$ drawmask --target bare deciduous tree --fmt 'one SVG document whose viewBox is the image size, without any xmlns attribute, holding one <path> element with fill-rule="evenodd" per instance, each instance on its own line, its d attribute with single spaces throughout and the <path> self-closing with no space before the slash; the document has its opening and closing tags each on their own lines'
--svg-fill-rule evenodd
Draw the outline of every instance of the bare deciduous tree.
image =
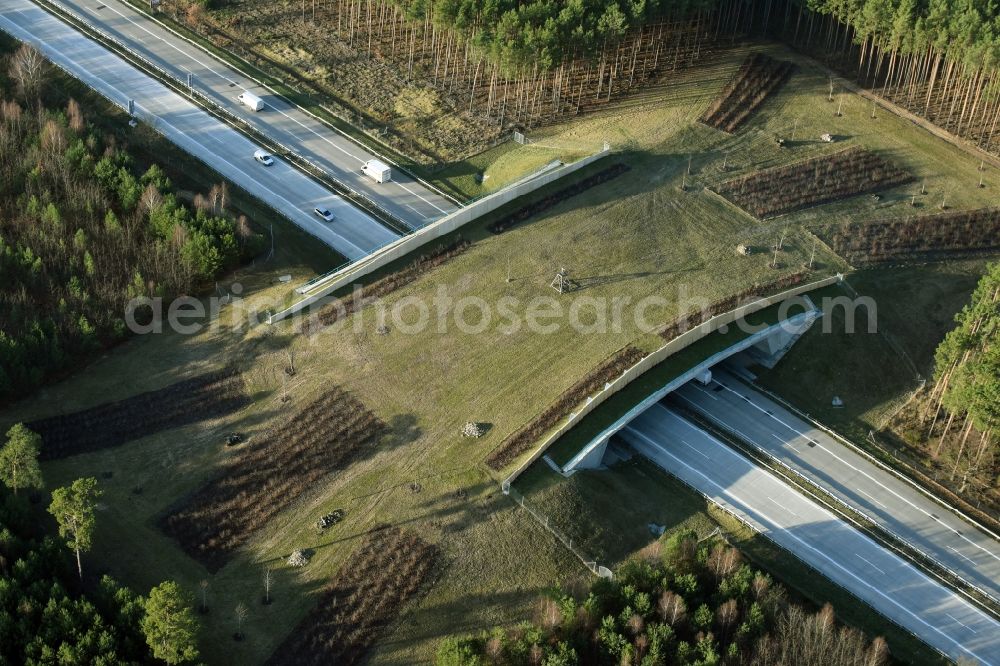
<svg viewBox="0 0 1000 666">
<path fill-rule="evenodd" d="M 41 148 L 47 159 L 50 163 L 55 164 L 61 162 L 61 158 L 66 148 L 67 142 L 63 128 L 53 120 L 48 120 L 43 126 L 40 139 Z"/>
<path fill-rule="evenodd" d="M 729 599 L 720 605 L 716 612 L 716 618 L 723 631 L 723 636 L 728 637 L 731 630 L 735 625 L 739 616 L 739 610 L 738 605 L 735 599 Z"/>
<path fill-rule="evenodd" d="M 665 590 L 660 597 L 658 604 L 658 608 L 662 619 L 672 627 L 676 627 L 679 622 L 683 621 L 686 615 L 686 604 L 683 598 L 679 595 L 669 590 Z"/>
<path fill-rule="evenodd" d="M 22 44 L 11 60 L 10 75 L 14 80 L 22 97 L 27 101 L 37 101 L 45 76 L 46 60 L 38 50 L 27 44 Z"/>
<path fill-rule="evenodd" d="M 768 590 L 770 587 L 770 578 L 764 574 L 758 572 L 754 577 L 751 586 L 755 599 L 759 601 Z"/>
<path fill-rule="evenodd" d="M 204 7 L 199 3 L 191 3 L 187 8 L 185 15 L 185 19 L 188 25 L 196 30 L 199 29 L 204 21 L 205 15 Z"/>
<path fill-rule="evenodd" d="M 641 615 L 637 614 L 633 614 L 628 621 L 628 628 L 634 637 L 642 634 L 645 628 L 645 623 Z"/>
<path fill-rule="evenodd" d="M 547 629 L 551 630 L 561 625 L 562 621 L 562 615 L 558 605 L 553 599 L 545 598 L 539 602 L 539 612 L 540 624 Z"/>
<path fill-rule="evenodd" d="M 761 666 L 772 664 L 823 664 L 827 666 L 853 666 L 861 663 L 867 666 L 882 666 L 886 663 L 887 653 L 883 640 L 877 639 L 869 645 L 861 631 L 847 627 L 837 628 L 832 607 L 828 605 L 815 614 L 810 614 L 801 607 L 790 605 L 783 613 L 774 632 L 759 640 L 752 663 Z"/>
<path fill-rule="evenodd" d="M 67 118 L 70 129 L 77 133 L 81 133 L 85 128 L 85 120 L 80 106 L 77 101 L 71 97 L 67 105 Z"/>
<path fill-rule="evenodd" d="M 714 548 L 711 553 L 708 560 L 708 566 L 718 581 L 736 571 L 740 564 L 740 556 L 737 549 L 721 544 L 717 544 Z"/>
<path fill-rule="evenodd" d="M 237 640 L 242 640 L 243 636 L 242 627 L 243 623 L 248 615 L 248 608 L 241 602 L 237 604 L 234 610 L 234 615 L 237 621 L 237 631 L 234 637 Z"/>
<path fill-rule="evenodd" d="M 497 636 L 493 636 L 487 640 L 485 647 L 485 653 L 492 663 L 500 663 L 504 648 L 502 640 Z"/>
<path fill-rule="evenodd" d="M 888 646 L 884 638 L 880 637 L 876 637 L 872 642 L 864 659 L 864 666 L 881 666 L 888 662 L 889 652 Z"/>
<path fill-rule="evenodd" d="M 153 211 L 161 205 L 163 199 L 161 194 L 155 185 L 150 183 L 143 192 L 140 199 L 140 205 L 142 209 L 148 213 Z"/>
</svg>

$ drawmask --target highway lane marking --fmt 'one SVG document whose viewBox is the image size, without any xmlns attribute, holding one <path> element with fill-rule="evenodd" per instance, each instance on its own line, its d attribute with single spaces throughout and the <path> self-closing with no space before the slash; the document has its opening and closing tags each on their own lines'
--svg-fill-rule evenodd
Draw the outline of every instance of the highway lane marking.
<svg viewBox="0 0 1000 666">
<path fill-rule="evenodd" d="M 793 511 L 788 507 L 770 497 L 771 496 L 766 496 L 768 500 L 769 500 L 773 503 L 794 516 L 799 517 L 799 514 Z"/>
<path fill-rule="evenodd" d="M 108 3 L 106 7 L 139 29 L 168 46 L 183 56 L 197 63 L 209 71 L 233 85 L 246 88 L 237 81 L 216 70 L 212 67 L 164 38 L 157 35 L 139 23 L 124 14 Z M 364 164 L 367 160 L 356 156 L 314 129 L 286 113 L 271 103 L 271 108 L 275 111 L 346 155 Z M 412 195 L 431 206 L 443 214 L 448 214 L 448 210 L 443 209 L 399 181 L 391 181 Z M 255 124 L 258 120 L 254 118 Z"/>
<path fill-rule="evenodd" d="M 680 442 L 700 455 L 706 459 L 710 459 L 710 457 L 698 448 L 690 444 L 686 441 L 682 439 L 679 439 Z"/>
<path fill-rule="evenodd" d="M 885 575 L 885 571 L 884 571 L 869 560 L 861 555 L 857 553 L 855 553 L 856 556 L 865 562 L 880 573 Z"/>
<path fill-rule="evenodd" d="M 963 553 L 951 546 L 948 546 L 948 548 L 961 557 L 969 562 L 974 565 L 977 563 Z"/>
<path fill-rule="evenodd" d="M 719 398 L 701 386 L 699 381 L 699 383 L 692 383 L 691 385 L 696 389 L 711 399 L 715 401 L 719 401 Z"/>
<path fill-rule="evenodd" d="M 863 495 L 876 504 L 881 507 L 888 510 L 888 507 L 871 495 L 858 487 L 857 492 Z"/>
<path fill-rule="evenodd" d="M 449 212 L 446 210 L 441 208 L 419 194 L 415 192 L 401 182 L 397 181 L 389 181 L 394 182 L 400 187 L 408 192 L 412 195 L 417 197 L 443 214 L 447 214 Z"/>
<path fill-rule="evenodd" d="M 826 561 L 890 604 L 895 606 L 931 631 L 939 635 L 963 652 L 975 658 L 985 661 L 975 653 L 939 628 L 933 625 L 871 583 L 846 568 L 839 562 L 817 548 L 807 543 L 779 522 L 762 511 L 755 508 L 749 510 L 759 515 L 785 533 L 788 537 Z M 751 505 L 735 493 L 724 488 L 705 474 L 689 465 L 643 433 L 628 425 L 626 429 L 653 446 L 691 472 L 701 477 L 708 484 L 715 487 L 722 496 L 728 496 L 749 509 Z M 819 506 L 804 500 L 833 521 L 849 530 L 852 535 L 877 548 L 881 548 L 867 537 L 856 532 L 831 513 Z M 947 589 L 943 589 L 961 604 L 967 607 L 993 625 L 1000 631 L 1000 623 L 980 611 L 969 602 Z M 713 438 L 706 435 L 709 440 L 715 444 L 720 451 L 737 458 L 744 464 L 750 464 L 746 459 L 732 451 Z M 904 561 L 900 560 L 904 568 L 936 587 L 942 587 Z M 756 471 L 774 482 L 779 483 L 775 478 L 766 472 L 754 467 Z M 665 408 L 660 407 L 672 416 L 686 422 Z"/>
<path fill-rule="evenodd" d="M 792 442 L 795 440 L 787 441 L 775 433 L 772 433 L 772 436 L 779 440 L 782 445 L 787 446 L 797 452 L 799 452 L 799 448 L 798 450 Z"/>
<path fill-rule="evenodd" d="M 930 512 L 915 504 L 889 487 L 885 485 L 862 469 L 856 467 L 816 440 L 811 440 L 816 442 L 816 446 L 826 452 L 839 462 L 865 477 L 912 508 L 939 522 L 941 521 Z M 958 534 L 962 539 L 987 554 L 995 560 L 1000 561 L 1000 556 L 965 536 Z M 806 435 L 774 415 L 769 413 L 768 417 L 781 424 L 793 432 L 802 436 Z M 717 381 L 728 391 L 745 400 L 744 396 Z M 752 401 L 748 401 L 756 410 L 767 414 L 767 410 L 762 408 Z M 717 415 L 711 415 L 717 420 L 729 425 Z"/>
<path fill-rule="evenodd" d="M 100 88 L 96 85 L 88 83 L 87 79 L 95 79 L 125 99 L 131 99 L 128 95 L 124 94 L 119 88 L 88 70 L 71 58 L 67 58 L 67 50 L 60 50 L 56 53 L 61 57 L 57 58 L 66 66 L 81 74 L 78 78 L 100 92 Z M 244 169 L 218 154 L 212 153 L 209 147 L 201 144 L 200 147 L 209 151 L 217 159 L 262 188 L 277 200 L 284 202 L 291 210 L 300 211 L 299 207 L 280 194 L 272 190 Z M 158 115 L 147 108 L 158 122 L 173 130 L 178 136 L 198 146 L 197 142 L 167 120 L 162 115 Z M 87 52 L 79 44 L 79 40 L 85 40 L 88 45 L 94 43 L 80 33 L 74 31 L 72 41 L 68 35 L 60 40 L 71 46 L 77 46 L 76 50 L 82 54 Z M 149 79 L 133 67 L 102 47 L 95 52 L 104 58 L 112 58 L 123 67 L 130 69 L 144 78 Z M 319 227 L 340 240 L 365 256 L 369 253 L 343 236 L 324 227 Z M 8 19 L 8 24 L 26 35 L 30 35 L 36 39 L 42 39 L 34 33 Z M 168 91 L 163 96 L 166 100 L 174 97 L 186 105 L 190 105 L 190 102 Z M 37 22 L 20 10 L 13 10 L 30 24 L 36 24 Z M 188 152 L 199 159 L 203 159 L 199 153 L 185 149 Z M 52 49 L 52 45 L 42 40 L 43 51 L 48 47 Z M 49 14 L 39 9 L 47 17 L 57 20 Z M 50 55 L 46 56 L 51 60 L 55 61 L 58 59 Z M 118 81 L 127 82 L 119 74 Z M 111 63 L 101 66 L 111 69 Z M 163 86 L 155 85 L 153 89 Z M 66 29 L 73 30 L 68 25 Z M 228 128 L 224 128 L 230 131 L 235 131 Z"/>
<path fill-rule="evenodd" d="M 971 627 L 962 622 L 949 613 L 945 612 L 945 616 L 946 615 L 957 623 L 964 627 L 973 633 L 977 633 L 977 631 Z"/>
</svg>

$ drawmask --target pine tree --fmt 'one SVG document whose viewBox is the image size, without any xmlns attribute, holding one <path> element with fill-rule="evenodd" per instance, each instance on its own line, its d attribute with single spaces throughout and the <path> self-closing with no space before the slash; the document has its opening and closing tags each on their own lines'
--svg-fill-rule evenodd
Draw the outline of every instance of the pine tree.
<svg viewBox="0 0 1000 666">
<path fill-rule="evenodd" d="M 82 581 L 82 570 L 81 553 L 89 550 L 92 544 L 93 533 L 96 523 L 95 513 L 97 500 L 101 495 L 96 478 L 88 477 L 75 480 L 70 487 L 56 488 L 52 494 L 52 501 L 48 510 L 56 518 L 59 533 L 65 540 L 67 546 L 75 553 L 79 575 Z"/>
<path fill-rule="evenodd" d="M 0 451 L 0 479 L 16 494 L 19 489 L 28 488 L 39 488 L 43 485 L 41 472 L 38 462 L 38 457 L 42 440 L 40 436 L 33 432 L 22 424 L 15 424 L 7 433 L 7 442 Z"/>
<path fill-rule="evenodd" d="M 178 664 L 196 659 L 199 653 L 196 644 L 199 625 L 193 611 L 193 596 L 186 592 L 175 581 L 165 581 L 151 590 L 146 606 L 145 616 L 142 621 L 142 630 L 155 657 L 164 661 L 168 664 Z"/>
</svg>

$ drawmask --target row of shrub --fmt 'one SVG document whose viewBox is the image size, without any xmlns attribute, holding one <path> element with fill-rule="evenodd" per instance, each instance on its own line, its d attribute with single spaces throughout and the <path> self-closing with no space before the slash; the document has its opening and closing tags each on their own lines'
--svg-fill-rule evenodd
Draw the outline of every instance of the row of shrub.
<svg viewBox="0 0 1000 666">
<path fill-rule="evenodd" d="M 734 132 L 756 112 L 770 94 L 776 91 L 788 80 L 794 69 L 793 63 L 786 61 L 780 61 L 758 52 L 747 57 L 734 76 L 700 118 L 701 122 L 728 133 Z"/>
<path fill-rule="evenodd" d="M 771 217 L 813 206 L 906 183 L 912 180 L 912 175 L 882 157 L 863 148 L 856 146 L 836 153 L 753 173 L 724 182 L 717 187 L 718 193 L 759 219 Z"/>
<path fill-rule="evenodd" d="M 568 199 L 596 186 L 611 180 L 630 170 L 629 165 L 622 163 L 617 163 L 570 185 L 554 192 L 532 203 L 526 205 L 509 214 L 489 225 L 490 231 L 496 234 L 502 233 L 515 225 L 547 210 Z"/>
<path fill-rule="evenodd" d="M 250 536 L 330 474 L 343 469 L 362 454 L 373 451 L 388 427 L 354 397 L 337 386 L 333 387 L 272 431 L 253 436 L 226 461 L 216 476 L 161 520 L 161 526 L 167 534 L 175 538 L 187 553 L 213 571 L 220 569 L 234 552 L 246 543 Z"/>
<path fill-rule="evenodd" d="M 703 323 L 714 316 L 733 310 L 742 304 L 792 287 L 801 283 L 810 273 L 803 270 L 763 284 L 758 284 L 745 288 L 734 294 L 709 304 L 706 308 L 690 313 L 683 314 L 663 328 L 659 333 L 661 337 L 667 340 L 671 340 Z"/>
<path fill-rule="evenodd" d="M 202 420 L 219 417 L 235 411 L 250 403 L 242 376 L 233 369 L 224 369 L 180 381 L 160 389 L 146 392 L 118 401 L 106 403 L 82 411 L 54 416 L 30 422 L 27 427 L 42 437 L 41 459 L 49 460 L 118 446 L 134 439 Z"/>
<path fill-rule="evenodd" d="M 969 253 L 992 252 L 1000 249 L 1000 209 L 989 208 L 980 210 L 949 212 L 898 219 L 845 223 L 830 233 L 831 247 L 852 264 L 859 265 L 901 260 L 964 255 Z"/>
<path fill-rule="evenodd" d="M 634 365 L 645 356 L 644 352 L 630 345 L 618 351 L 560 395 L 556 400 L 527 424 L 504 440 L 487 458 L 487 463 L 493 470 L 499 470 L 514 460 L 588 397 L 604 388 L 605 384 L 620 376 L 623 372 Z"/>
<path fill-rule="evenodd" d="M 380 526 L 371 530 L 360 545 L 341 566 L 336 578 L 323 589 L 318 603 L 273 653 L 267 663 L 271 666 L 298 666 L 304 664 L 333 664 L 349 666 L 363 662 L 370 647 L 387 626 L 399 615 L 405 603 L 417 593 L 433 570 L 438 554 L 437 548 L 421 539 L 412 532 L 393 527 Z"/>
<path fill-rule="evenodd" d="M 323 325 L 330 325 L 354 313 L 373 300 L 386 297 L 391 293 L 413 282 L 422 275 L 461 254 L 472 245 L 460 236 L 450 244 L 438 246 L 428 254 L 422 255 L 407 267 L 378 279 L 371 284 L 355 290 L 349 295 L 326 305 L 319 311 L 318 320 Z"/>
</svg>

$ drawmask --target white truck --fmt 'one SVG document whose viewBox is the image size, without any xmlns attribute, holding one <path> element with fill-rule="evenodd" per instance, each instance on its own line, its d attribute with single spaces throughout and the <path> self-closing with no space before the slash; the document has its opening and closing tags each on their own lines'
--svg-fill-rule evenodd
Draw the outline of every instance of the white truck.
<svg viewBox="0 0 1000 666">
<path fill-rule="evenodd" d="M 362 168 L 362 172 L 380 184 L 391 180 L 391 170 L 389 166 L 377 159 L 367 160 Z"/>
<path fill-rule="evenodd" d="M 263 99 L 253 93 L 248 91 L 243 91 L 238 97 L 239 101 L 250 109 L 255 112 L 261 111 L 265 107 Z"/>
</svg>

